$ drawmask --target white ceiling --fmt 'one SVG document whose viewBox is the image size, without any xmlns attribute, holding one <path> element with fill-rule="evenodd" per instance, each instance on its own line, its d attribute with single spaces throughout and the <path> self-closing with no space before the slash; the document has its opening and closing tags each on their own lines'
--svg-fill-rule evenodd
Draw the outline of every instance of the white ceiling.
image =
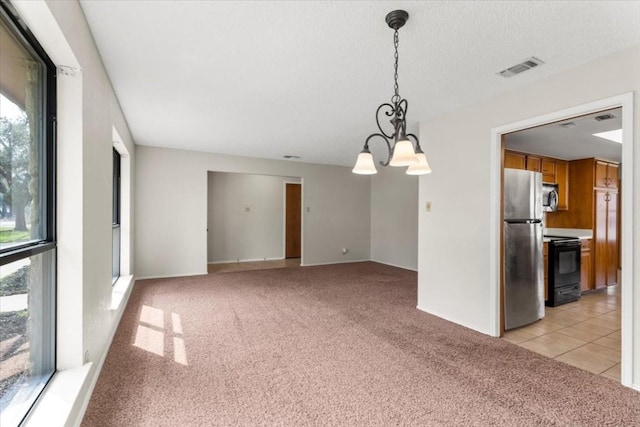
<svg viewBox="0 0 640 427">
<path fill-rule="evenodd" d="M 304 162 L 351 165 L 368 135 L 376 131 L 374 114 L 378 105 L 389 100 L 393 92 L 393 32 L 383 20 L 387 12 L 401 8 L 409 11 L 410 19 L 400 31 L 399 93 L 409 101 L 408 126 L 415 133 L 419 122 L 636 44 L 640 43 L 640 1 L 505 2 L 313 1 L 309 2 L 262 1 L 130 1 L 80 0 L 113 85 L 137 144 L 279 159 L 286 154 L 299 155 Z M 494 74 L 533 55 L 547 64 L 508 79 Z"/>
<path fill-rule="evenodd" d="M 596 157 L 621 162 L 622 144 L 594 136 L 593 134 L 622 128 L 622 108 L 618 108 L 572 118 L 557 122 L 516 132 L 505 136 L 505 146 L 513 150 L 567 160 L 574 160 L 583 158 Z M 616 117 L 601 121 L 594 120 L 596 116 L 600 116 L 608 112 Z M 574 122 L 574 127 L 563 127 L 559 125 Z"/>
</svg>

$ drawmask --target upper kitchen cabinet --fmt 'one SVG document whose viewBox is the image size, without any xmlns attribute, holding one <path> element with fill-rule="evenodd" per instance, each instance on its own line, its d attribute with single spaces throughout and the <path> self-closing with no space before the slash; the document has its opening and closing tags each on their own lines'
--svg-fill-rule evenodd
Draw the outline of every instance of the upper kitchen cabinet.
<svg viewBox="0 0 640 427">
<path fill-rule="evenodd" d="M 527 170 L 537 172 L 541 172 L 541 158 L 537 156 L 531 155 L 526 155 L 526 168 Z M 545 181 L 543 178 L 543 182 L 547 182 L 549 181 Z"/>
<path fill-rule="evenodd" d="M 619 165 L 615 163 L 610 162 L 601 160 L 595 160 L 595 181 L 594 186 L 598 188 L 605 188 L 618 189 L 618 175 Z"/>
<path fill-rule="evenodd" d="M 541 158 L 541 171 L 543 175 L 543 182 L 557 183 L 556 180 L 556 160 L 548 158 Z"/>
<path fill-rule="evenodd" d="M 569 197 L 568 193 L 569 185 L 569 164 L 567 161 L 555 159 L 555 181 L 558 185 L 559 192 L 558 203 L 558 210 L 565 211 L 569 209 Z"/>
<path fill-rule="evenodd" d="M 523 169 L 543 173 L 542 181 L 548 183 L 558 183 L 558 211 L 568 210 L 569 206 L 569 187 L 568 170 L 569 166 L 567 161 L 558 159 L 531 154 L 518 152 L 509 150 L 505 150 L 504 155 L 504 168 Z"/>
<path fill-rule="evenodd" d="M 504 168 L 519 169 L 525 169 L 526 161 L 526 155 L 519 153 L 505 150 L 504 155 Z"/>
</svg>

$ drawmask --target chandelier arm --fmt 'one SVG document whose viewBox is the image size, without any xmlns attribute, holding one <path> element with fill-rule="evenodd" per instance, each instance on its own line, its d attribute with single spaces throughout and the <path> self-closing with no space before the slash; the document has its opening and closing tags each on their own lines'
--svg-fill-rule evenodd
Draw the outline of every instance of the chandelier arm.
<svg viewBox="0 0 640 427">
<path fill-rule="evenodd" d="M 384 103 L 380 105 L 376 111 L 376 122 L 381 134 L 388 139 L 393 139 L 395 135 L 395 127 L 394 129 L 394 133 L 390 135 L 387 134 L 381 127 L 379 118 L 380 110 L 384 107 L 390 108 L 389 109 L 389 111 L 384 111 L 384 114 L 389 117 L 396 115 L 396 110 L 392 104 L 388 103 Z"/>
<path fill-rule="evenodd" d="M 392 150 L 391 146 L 389 142 L 389 138 L 384 135 L 386 134 L 380 133 L 375 133 L 368 136 L 365 142 L 365 148 L 368 149 L 369 143 L 370 140 L 375 137 L 380 137 L 383 139 L 387 146 L 388 150 L 388 156 L 386 162 L 380 161 L 379 162 L 380 165 L 384 167 L 388 166 L 389 163 L 391 159 L 392 154 Z"/>
<path fill-rule="evenodd" d="M 406 99 L 402 99 L 398 102 L 398 106 L 402 114 L 401 119 L 404 120 L 407 114 L 408 106 L 408 102 Z"/>
<path fill-rule="evenodd" d="M 422 151 L 421 148 L 420 143 L 418 137 L 414 134 L 407 134 L 406 136 L 414 140 L 416 145 L 416 152 L 418 152 L 418 150 Z"/>
</svg>

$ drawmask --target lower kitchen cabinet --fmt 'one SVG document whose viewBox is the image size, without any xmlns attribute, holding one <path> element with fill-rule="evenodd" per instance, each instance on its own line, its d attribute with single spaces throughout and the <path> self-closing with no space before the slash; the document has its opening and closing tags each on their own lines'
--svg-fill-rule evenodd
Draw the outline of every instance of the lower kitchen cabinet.
<svg viewBox="0 0 640 427">
<path fill-rule="evenodd" d="M 587 239 L 581 241 L 581 270 L 580 291 L 586 291 L 594 289 L 593 282 L 592 265 L 591 240 Z"/>
</svg>

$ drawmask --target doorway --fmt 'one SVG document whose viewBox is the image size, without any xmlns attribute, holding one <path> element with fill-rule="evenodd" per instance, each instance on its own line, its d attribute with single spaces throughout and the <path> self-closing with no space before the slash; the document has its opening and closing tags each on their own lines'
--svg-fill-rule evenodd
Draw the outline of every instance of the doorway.
<svg viewBox="0 0 640 427">
<path fill-rule="evenodd" d="M 604 295 L 607 299 L 599 304 L 615 304 L 618 298 L 621 315 L 621 371 L 620 380 L 623 385 L 632 386 L 633 370 L 633 325 L 632 321 L 634 313 L 632 271 L 632 232 L 634 219 L 632 215 L 633 179 L 633 94 L 629 93 L 599 101 L 492 129 L 492 140 L 491 177 L 492 187 L 491 198 L 492 220 L 490 237 L 492 250 L 491 254 L 492 312 L 495 336 L 502 336 L 502 289 L 501 276 L 502 244 L 501 240 L 502 218 L 502 203 L 501 199 L 503 154 L 501 150 L 503 135 L 556 122 L 568 121 L 572 118 L 610 109 L 622 107 L 622 125 L 624 129 L 621 160 L 624 165 L 621 175 L 624 186 L 619 189 L 622 201 L 620 235 L 629 237 L 621 241 L 620 254 L 622 268 L 620 282 L 616 288 L 616 295 Z"/>
<path fill-rule="evenodd" d="M 207 271 L 212 273 L 257 269 L 289 267 L 299 266 L 302 254 L 302 236 L 301 189 L 302 179 L 297 177 L 209 171 L 207 177 Z M 290 232 L 287 232 L 285 223 L 287 206 L 297 203 L 297 215 L 289 220 Z M 291 241 L 288 256 L 285 239 L 288 234 Z M 291 184 L 288 197 L 291 200 L 287 203 L 287 184 Z M 295 220 L 297 227 L 297 234 L 291 222 Z"/>
<path fill-rule="evenodd" d="M 300 258 L 301 256 L 301 183 L 285 183 L 285 259 Z"/>
</svg>

